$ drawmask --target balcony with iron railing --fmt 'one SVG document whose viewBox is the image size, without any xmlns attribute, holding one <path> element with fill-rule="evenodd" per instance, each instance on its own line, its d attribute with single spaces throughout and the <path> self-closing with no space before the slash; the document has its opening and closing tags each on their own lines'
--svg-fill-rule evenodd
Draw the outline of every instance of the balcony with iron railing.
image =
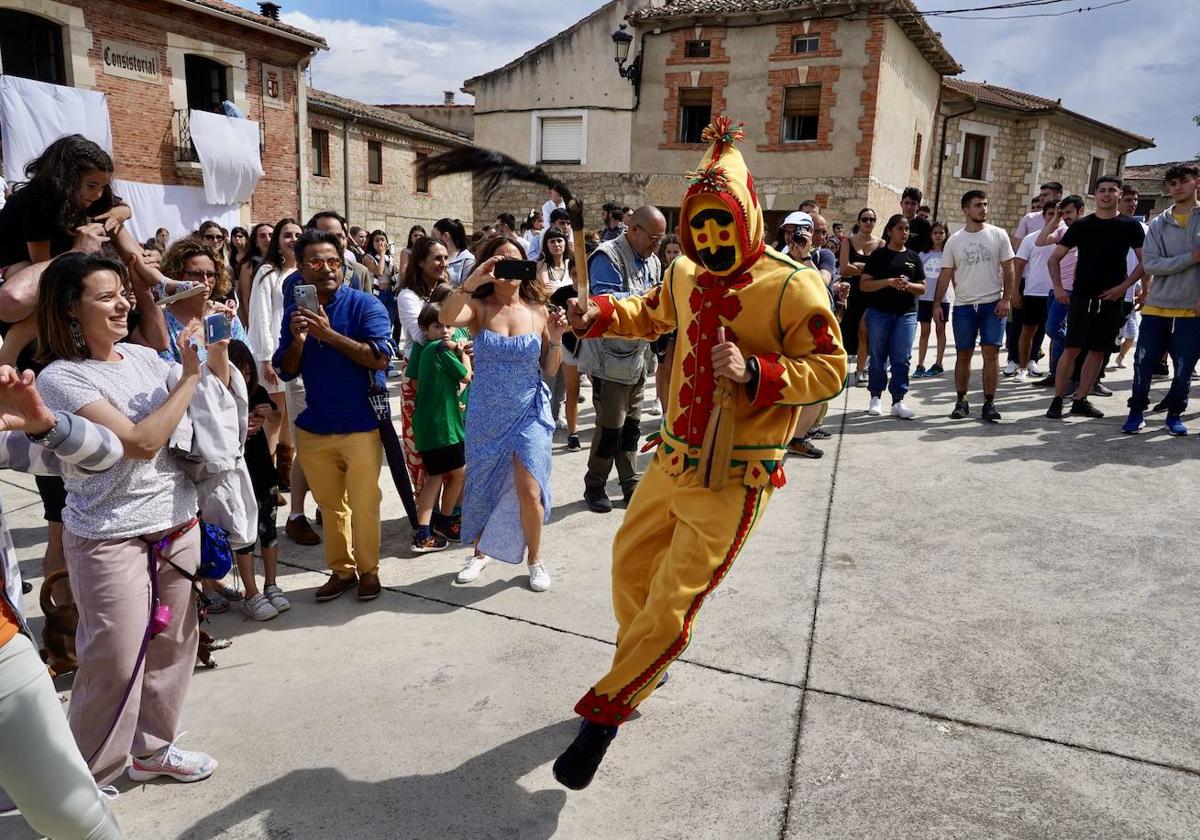
<svg viewBox="0 0 1200 840">
<path fill-rule="evenodd" d="M 176 141 L 175 146 L 175 158 L 177 163 L 198 164 L 199 158 L 191 138 L 190 113 L 189 108 L 178 108 L 173 111 L 174 117 Z"/>
</svg>

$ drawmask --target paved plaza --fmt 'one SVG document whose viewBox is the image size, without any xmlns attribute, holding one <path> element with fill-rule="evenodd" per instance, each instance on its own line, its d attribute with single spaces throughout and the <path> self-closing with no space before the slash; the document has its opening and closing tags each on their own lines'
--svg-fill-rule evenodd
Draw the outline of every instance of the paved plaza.
<svg viewBox="0 0 1200 840">
<path fill-rule="evenodd" d="M 410 557 L 409 530 L 393 491 L 385 497 L 383 595 L 377 601 L 315 604 L 311 595 L 324 579 L 322 552 L 282 541 L 282 585 L 295 606 L 276 620 L 256 625 L 235 612 L 212 618 L 208 631 L 234 640 L 215 670 L 197 672 L 188 698 L 183 746 L 207 750 L 221 762 L 212 780 L 193 785 L 122 783 L 115 810 L 130 838 L 333 840 L 344 838 L 606 838 L 904 838 L 1195 838 L 1200 835 L 1200 578 L 1195 533 L 1200 437 L 1173 440 L 1157 428 L 1136 440 L 1119 434 L 1130 373 L 1114 370 L 1104 421 L 1046 421 L 1046 391 L 1004 381 L 997 399 L 1005 423 L 951 422 L 951 376 L 913 383 L 914 422 L 866 417 L 866 389 L 850 389 L 831 408 L 823 461 L 789 460 L 788 478 L 735 567 L 701 612 L 692 644 L 665 687 L 622 729 L 591 788 L 574 794 L 555 783 L 549 766 L 577 730 L 572 705 L 609 664 L 615 628 L 609 601 L 610 543 L 623 514 L 592 515 L 580 499 L 587 453 L 554 452 L 554 516 L 543 557 L 555 580 L 548 594 L 531 593 L 522 569 L 492 563 L 474 586 L 452 584 L 466 550 Z M 44 529 L 32 480 L 6 471 L 0 491 L 27 576 L 38 586 Z M 33 837 L 18 818 L 0 819 L 0 839 Z"/>
</svg>

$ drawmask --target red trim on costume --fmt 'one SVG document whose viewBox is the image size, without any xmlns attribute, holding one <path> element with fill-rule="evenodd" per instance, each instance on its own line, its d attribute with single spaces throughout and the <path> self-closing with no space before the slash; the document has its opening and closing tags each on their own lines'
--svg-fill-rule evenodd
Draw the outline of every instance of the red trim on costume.
<svg viewBox="0 0 1200 840">
<path fill-rule="evenodd" d="M 784 379 L 785 368 L 780 362 L 780 354 L 764 354 L 755 356 L 758 363 L 759 373 L 756 391 L 752 396 L 752 404 L 757 407 L 763 408 L 775 405 L 781 401 L 786 383 Z"/>
<path fill-rule="evenodd" d="M 708 584 L 702 592 L 696 595 L 685 614 L 681 633 L 655 661 L 625 687 L 611 700 L 597 694 L 594 688 L 590 689 L 576 705 L 575 712 L 586 719 L 598 724 L 609 726 L 618 726 L 627 721 L 633 710 L 631 703 L 633 697 L 647 686 L 685 650 L 690 640 L 691 625 L 705 597 L 719 586 L 747 539 L 757 509 L 760 489 L 748 486 L 741 516 L 733 541 L 722 562 L 715 570 Z"/>
<path fill-rule="evenodd" d="M 600 295 L 590 297 L 591 302 L 595 303 L 600 311 L 597 318 L 581 338 L 597 338 L 602 337 L 609 327 L 614 319 L 615 303 L 609 295 Z"/>
<path fill-rule="evenodd" d="M 693 316 L 685 331 L 692 349 L 682 360 L 683 377 L 678 392 L 680 412 L 671 426 L 672 434 L 692 446 L 701 447 L 712 409 L 716 383 L 711 368 L 711 358 L 719 327 L 725 327 L 727 341 L 737 341 L 737 336 L 729 325 L 741 312 L 742 302 L 735 292 L 751 283 L 752 278 L 748 274 L 719 277 L 703 271 L 697 278 L 697 284 L 688 297 L 687 304 Z"/>
<path fill-rule="evenodd" d="M 811 317 L 808 323 L 808 328 L 814 339 L 815 351 L 822 354 L 833 354 L 837 352 L 837 345 L 829 329 L 829 324 L 825 316 L 817 314 Z"/>
<path fill-rule="evenodd" d="M 783 463 L 781 460 L 771 474 L 770 479 L 772 485 L 777 489 L 781 488 L 786 485 L 787 481 L 783 467 Z"/>
</svg>

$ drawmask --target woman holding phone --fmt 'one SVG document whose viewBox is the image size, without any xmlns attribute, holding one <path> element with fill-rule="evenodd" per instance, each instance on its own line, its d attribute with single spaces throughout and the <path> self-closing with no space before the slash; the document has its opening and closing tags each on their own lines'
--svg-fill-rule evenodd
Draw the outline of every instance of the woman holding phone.
<svg viewBox="0 0 1200 840">
<path fill-rule="evenodd" d="M 230 321 L 230 337 L 250 344 L 243 325 L 236 317 L 234 303 L 216 304 L 212 298 L 224 299 L 228 297 L 232 284 L 228 267 L 212 248 L 197 239 L 189 237 L 177 241 L 169 248 L 162 261 L 161 270 L 168 277 L 175 280 L 202 283 L 207 293 L 172 302 L 164 311 L 169 340 L 167 349 L 158 353 L 165 361 L 180 363 L 182 358 L 179 346 L 179 337 L 186 325 L 194 320 L 200 321 L 212 314 L 223 313 Z M 200 353 L 203 361 L 205 351 L 202 346 Z"/>
<path fill-rule="evenodd" d="M 491 556 L 514 565 L 526 560 L 531 590 L 539 593 L 551 588 L 551 579 L 540 557 L 542 530 L 551 512 L 550 478 L 553 425 L 549 409 L 549 392 L 542 378 L 554 376 L 560 366 L 562 337 L 568 326 L 565 314 L 547 309 L 544 289 L 534 274 L 517 279 L 521 272 L 500 270 L 508 260 L 526 260 L 523 243 L 513 235 L 492 238 L 480 250 L 480 262 L 462 285 L 444 300 L 439 316 L 445 325 L 469 327 L 474 337 L 474 373 L 466 418 L 467 475 L 463 510 L 462 541 L 475 543 L 475 552 L 456 579 L 460 584 L 476 580 Z"/>
</svg>

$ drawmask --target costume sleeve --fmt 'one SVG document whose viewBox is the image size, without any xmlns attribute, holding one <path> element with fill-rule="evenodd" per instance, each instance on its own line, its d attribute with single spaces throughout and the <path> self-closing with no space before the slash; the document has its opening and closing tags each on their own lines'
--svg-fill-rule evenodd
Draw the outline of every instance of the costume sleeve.
<svg viewBox="0 0 1200 840">
<path fill-rule="evenodd" d="M 842 342 L 839 326 L 829 306 L 828 296 L 820 286 L 810 282 L 799 271 L 788 280 L 781 297 L 778 315 L 778 328 L 782 336 L 783 354 L 761 354 L 753 357 L 758 367 L 758 378 L 752 384 L 750 399 L 754 405 L 762 408 L 778 405 L 807 405 L 828 401 L 843 390 L 847 369 L 847 358 Z"/>
<path fill-rule="evenodd" d="M 662 284 L 654 287 L 643 294 L 617 299 L 612 295 L 597 295 L 590 299 L 600 308 L 600 316 L 580 338 L 612 338 L 651 339 L 676 329 L 676 313 L 673 301 L 674 263 Z"/>
</svg>

